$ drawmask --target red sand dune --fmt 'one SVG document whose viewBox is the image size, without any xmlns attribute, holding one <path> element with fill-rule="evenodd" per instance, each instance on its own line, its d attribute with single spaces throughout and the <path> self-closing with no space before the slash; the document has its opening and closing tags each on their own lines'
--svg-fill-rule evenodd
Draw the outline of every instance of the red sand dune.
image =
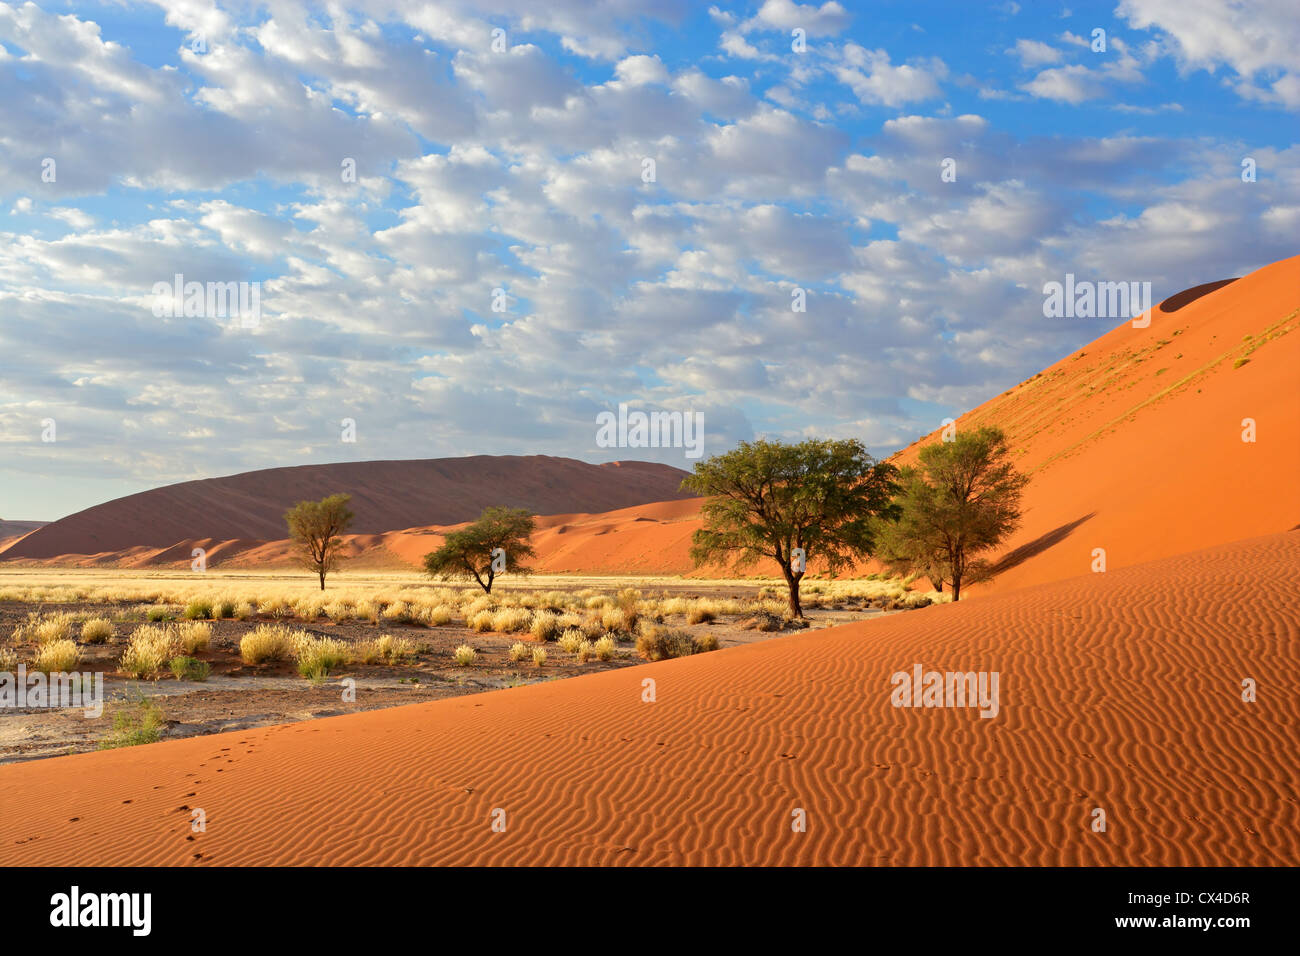
<svg viewBox="0 0 1300 956">
<path fill-rule="evenodd" d="M 969 593 L 988 593 L 1090 573 L 1094 548 L 1104 548 L 1107 567 L 1114 569 L 1202 547 L 1300 526 L 1300 332 L 1300 256 L 1279 262 L 1235 281 L 1210 283 L 1173 296 L 1153 310 L 1149 328 L 1137 329 L 1128 321 L 1086 347 L 958 419 L 958 429 L 994 424 L 1010 436 L 1019 468 L 1030 474 L 1022 525 L 997 555 L 1000 576 Z M 642 507 L 571 523 L 564 535 L 538 535 L 539 566 L 547 570 L 595 573 L 689 573 L 689 535 L 700 524 L 691 501 L 677 501 L 665 512 Z M 914 463 L 920 445 L 940 440 L 938 430 L 893 457 L 896 464 Z M 1242 442 L 1243 418 L 1256 422 L 1256 442 Z M 771 576 L 774 568 L 758 566 L 755 573 Z"/>
<path fill-rule="evenodd" d="M 1022 526 L 997 555 L 1002 571 L 992 583 L 974 586 L 968 593 L 988 593 L 1090 573 L 1094 548 L 1103 548 L 1111 570 L 1193 549 L 1300 526 L 1300 256 L 1275 263 L 1244 278 L 1205 284 L 1171 297 L 1152 311 L 1149 328 L 1135 329 L 1130 321 L 1005 393 L 958 418 L 958 429 L 993 424 L 1006 430 L 1020 468 L 1031 475 Z M 536 542 L 538 570 L 592 574 L 720 574 L 718 567 L 694 572 L 688 553 L 691 534 L 699 526 L 698 499 L 681 499 L 675 490 L 682 473 L 669 469 L 663 478 L 678 499 L 649 505 L 647 496 L 607 514 L 588 499 L 579 513 L 552 515 L 542 521 Z M 208 547 L 211 566 L 287 566 L 291 561 L 286 541 L 230 540 L 230 532 L 91 557 L 61 556 L 77 550 L 69 538 L 46 548 L 59 564 L 188 565 L 192 547 Z M 356 568 L 410 567 L 440 542 L 446 524 L 473 516 L 463 514 L 435 526 L 432 521 L 373 522 L 362 528 L 376 533 L 352 537 L 348 550 Z M 0 554 L 0 561 L 33 549 L 42 534 L 52 538 L 62 521 Z M 893 457 L 900 464 L 914 461 L 921 444 L 940 440 L 937 430 Z M 1242 442 L 1243 419 L 1254 419 L 1257 441 Z M 577 512 L 579 506 L 541 504 L 536 512 Z M 774 566 L 755 566 L 753 574 L 775 575 Z M 627 463 L 624 468 L 663 468 Z"/>
<path fill-rule="evenodd" d="M 1300 565 L 1300 532 L 1258 538 L 1133 567 L 823 631 L 808 632 L 683 659 L 381 711 L 0 767 L 0 865 L 455 864 L 1300 865 L 1300 663 L 1300 592 L 1259 582 L 1289 582 Z M 998 671 L 1001 712 L 989 720 L 968 709 L 901 709 L 890 706 L 891 675 L 919 664 L 938 671 Z M 1258 683 L 1258 702 L 1241 701 L 1240 682 L 1248 676 Z M 191 807 L 206 812 L 207 832 L 191 834 Z M 790 830 L 796 807 L 807 812 L 807 833 Z M 1092 832 L 1095 807 L 1108 815 L 1105 833 Z M 641 701 L 645 679 L 656 681 L 656 702 Z M 492 832 L 491 814 L 505 810 L 506 832 Z"/>
<path fill-rule="evenodd" d="M 1216 544 L 1290 529 L 1300 525 L 1300 327 L 1300 256 L 1278 262 L 1228 284 L 1212 283 L 1175 296 L 1151 311 L 1150 328 L 1137 329 L 1127 322 L 1076 353 L 958 419 L 958 429 L 992 424 L 1003 428 L 1011 438 L 1020 467 L 1032 477 L 1024 497 L 1024 523 L 1002 551 L 1003 571 L 977 594 L 1090 573 L 1094 548 L 1105 549 L 1108 567 L 1113 569 Z M 913 461 L 918 445 L 940 439 L 936 431 L 899 455 L 899 461 Z M 1256 442 L 1243 442 L 1243 419 L 1255 421 Z"/>
<path fill-rule="evenodd" d="M 172 558 L 146 558 L 148 551 L 166 551 L 202 538 L 216 543 L 249 538 L 249 544 L 233 543 L 222 550 L 237 551 L 285 536 L 284 513 L 295 502 L 341 492 L 351 493 L 356 533 L 375 534 L 423 525 L 456 523 L 473 519 L 488 505 L 524 507 L 536 513 L 607 510 L 679 497 L 683 471 L 657 463 L 617 462 L 600 465 L 549 456 L 471 456 L 462 458 L 344 463 L 280 468 L 171 485 L 108 502 L 47 525 L 0 552 L 0 559 L 49 559 L 69 555 L 101 555 L 97 563 L 164 563 Z M 180 557 L 190 561 L 188 548 Z"/>
</svg>

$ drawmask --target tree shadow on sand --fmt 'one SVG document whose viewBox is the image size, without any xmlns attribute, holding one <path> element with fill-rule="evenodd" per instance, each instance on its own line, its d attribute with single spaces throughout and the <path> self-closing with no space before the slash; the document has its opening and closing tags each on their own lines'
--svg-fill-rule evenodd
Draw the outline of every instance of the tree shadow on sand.
<svg viewBox="0 0 1300 956">
<path fill-rule="evenodd" d="M 1079 526 L 1096 515 L 1094 511 L 1076 520 L 1063 525 L 1012 551 L 1002 557 L 990 570 L 994 576 L 1012 568 L 1058 544 L 1071 534 Z"/>
</svg>

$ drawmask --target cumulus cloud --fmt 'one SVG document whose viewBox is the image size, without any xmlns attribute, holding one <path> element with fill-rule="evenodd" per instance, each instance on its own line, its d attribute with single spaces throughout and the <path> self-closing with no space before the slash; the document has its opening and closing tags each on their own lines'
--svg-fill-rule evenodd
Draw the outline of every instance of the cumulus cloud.
<svg viewBox="0 0 1300 956">
<path fill-rule="evenodd" d="M 288 0 L 265 7 L 171 0 L 158 6 L 159 33 L 137 51 L 87 14 L 54 15 L 27 4 L 0 9 L 0 405 L 0 486 L 32 488 L 43 475 L 65 490 L 96 475 L 117 490 L 289 462 L 483 453 L 627 454 L 593 447 L 594 414 L 619 402 L 706 411 L 711 449 L 753 435 L 858 434 L 888 452 L 1106 329 L 1041 321 L 1041 282 L 1068 272 L 1147 279 L 1165 293 L 1292 254 L 1300 201 L 1297 147 L 1250 144 L 1260 180 L 1240 182 L 1243 144 L 1193 126 L 1187 135 L 1135 131 L 1124 114 L 1098 111 L 1117 127 L 1079 132 L 1070 107 L 1142 88 L 1152 58 L 1175 56 L 1186 70 L 1218 70 L 1242 96 L 1271 110 L 1289 98 L 1294 76 L 1285 46 L 1263 36 L 1251 51 L 1212 37 L 1168 7 L 1134 1 L 1123 8 L 1134 30 L 1150 30 L 1157 48 L 1130 49 L 1120 37 L 1104 61 L 1066 39 L 1017 41 L 1008 84 L 1037 111 L 1033 132 L 1021 130 L 956 65 L 877 38 L 841 4 L 773 0 L 736 10 L 650 0 L 606 4 L 387 0 L 322 8 Z M 223 316 L 155 317 L 150 290 L 180 273 L 189 281 L 259 283 L 262 318 L 251 330 Z M 692 17 L 705 55 L 657 41 Z M 59 445 L 36 441 L 42 417 L 59 420 Z M 819 38 L 804 55 L 789 50 L 790 29 Z M 359 443 L 340 444 L 338 421 L 356 419 Z M 1237 29 L 1231 4 L 1210 18 L 1225 31 Z M 42 158 L 57 160 L 57 179 L 41 181 Z M 955 161 L 956 181 L 941 179 L 943 160 Z"/>
</svg>

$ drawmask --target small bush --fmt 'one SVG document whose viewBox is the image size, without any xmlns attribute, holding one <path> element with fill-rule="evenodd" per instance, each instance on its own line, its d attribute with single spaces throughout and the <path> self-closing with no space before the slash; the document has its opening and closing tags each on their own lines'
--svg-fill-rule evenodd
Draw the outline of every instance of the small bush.
<svg viewBox="0 0 1300 956">
<path fill-rule="evenodd" d="M 171 610 L 168 606 L 156 605 L 147 609 L 146 616 L 147 621 L 156 623 L 169 620 L 172 616 Z"/>
<path fill-rule="evenodd" d="M 598 659 L 602 661 L 608 661 L 612 659 L 615 653 L 616 647 L 616 642 L 611 636 L 607 635 L 595 642 L 594 647 L 594 652 Z"/>
<path fill-rule="evenodd" d="M 213 619 L 230 619 L 235 616 L 236 608 L 236 604 L 233 600 L 223 599 L 214 602 L 212 605 L 212 615 Z"/>
<path fill-rule="evenodd" d="M 170 661 L 169 666 L 176 679 L 203 682 L 209 678 L 211 668 L 209 664 L 192 657 L 184 656 L 176 656 Z"/>
<path fill-rule="evenodd" d="M 245 664 L 256 665 L 264 662 L 286 660 L 292 656 L 297 634 L 284 624 L 262 624 L 241 639 L 240 646 L 241 659 Z"/>
<path fill-rule="evenodd" d="M 175 639 L 180 651 L 187 655 L 191 655 L 201 650 L 206 650 L 209 646 L 212 629 L 212 624 L 195 621 L 187 621 L 175 625 Z"/>
<path fill-rule="evenodd" d="M 466 667 L 472 665 L 476 659 L 477 653 L 474 648 L 468 645 L 463 644 L 455 648 L 453 655 L 453 659 L 457 666 Z"/>
<path fill-rule="evenodd" d="M 602 610 L 599 620 L 604 630 L 618 632 L 628 630 L 627 614 L 622 608 L 613 607 Z"/>
<path fill-rule="evenodd" d="M 540 668 L 545 665 L 547 658 L 547 652 L 545 647 L 541 646 L 533 647 L 532 654 L 532 658 L 535 665 Z"/>
<path fill-rule="evenodd" d="M 575 653 L 581 645 L 585 642 L 586 638 L 582 631 L 575 628 L 570 628 L 562 633 L 558 640 L 559 648 L 567 653 Z"/>
<path fill-rule="evenodd" d="M 415 618 L 410 608 L 406 602 L 402 601 L 398 601 L 384 608 L 381 615 L 383 619 L 392 623 L 400 623 L 404 624 L 413 623 Z"/>
<path fill-rule="evenodd" d="M 502 633 L 515 633 L 529 629 L 534 615 L 526 609 L 517 607 L 501 608 L 492 614 L 492 625 L 491 630 Z"/>
<path fill-rule="evenodd" d="M 694 638 L 694 648 L 693 653 L 703 653 L 713 651 L 718 649 L 720 645 L 717 637 L 713 634 L 709 633 L 705 633 Z"/>
<path fill-rule="evenodd" d="M 114 636 L 115 629 L 111 621 L 106 618 L 94 618 L 83 623 L 81 631 L 82 642 L 86 644 L 101 644 L 106 642 Z"/>
<path fill-rule="evenodd" d="M 577 662 L 584 663 L 594 654 L 594 646 L 592 642 L 584 640 L 577 648 L 576 653 Z"/>
<path fill-rule="evenodd" d="M 139 627 L 132 634 L 127 647 L 120 659 L 119 667 L 122 671 L 137 679 L 150 679 L 156 677 L 171 658 L 175 656 L 176 644 L 175 634 L 170 627 L 146 624 Z"/>
<path fill-rule="evenodd" d="M 250 619 L 255 616 L 256 610 L 251 603 L 246 602 L 242 602 L 235 607 L 233 618 L 239 621 L 245 621 Z"/>
<path fill-rule="evenodd" d="M 445 604 L 439 604 L 421 611 L 420 618 L 428 627 L 442 626 L 452 621 L 455 615 L 453 608 Z"/>
<path fill-rule="evenodd" d="M 79 650 L 75 642 L 71 640 L 59 640 L 46 643 L 39 647 L 31 669 L 47 674 L 59 672 L 64 673 L 71 671 L 76 667 L 80 654 Z"/>
<path fill-rule="evenodd" d="M 294 653 L 300 675 L 315 680 L 320 680 L 332 670 L 347 662 L 350 657 L 348 645 L 343 641 L 331 638 L 319 638 L 303 633 L 296 636 L 294 643 Z"/>
<path fill-rule="evenodd" d="M 113 715 L 112 730 L 108 738 L 100 742 L 99 749 L 110 749 L 158 742 L 165 723 L 165 717 L 158 705 L 152 701 L 142 697 L 132 705 L 115 710 Z"/>
<path fill-rule="evenodd" d="M 549 611 L 537 611 L 533 616 L 530 627 L 530 631 L 534 639 L 543 643 L 556 640 L 561 630 L 561 617 Z"/>
<path fill-rule="evenodd" d="M 691 655 L 695 652 L 695 643 L 690 634 L 684 630 L 674 629 L 652 625 L 644 628 L 636 643 L 636 650 L 639 656 L 648 661 L 657 661 Z"/>
<path fill-rule="evenodd" d="M 483 609 L 472 614 L 467 620 L 467 624 L 470 629 L 479 632 L 486 632 L 492 630 L 494 614 L 491 610 Z"/>
<path fill-rule="evenodd" d="M 686 620 L 688 624 L 712 623 L 717 618 L 712 610 L 706 607 L 695 605 L 687 613 Z"/>
<path fill-rule="evenodd" d="M 16 671 L 18 662 L 18 657 L 15 651 L 9 648 L 0 648 L 0 672 L 12 674 Z"/>
<path fill-rule="evenodd" d="M 527 659 L 530 655 L 530 649 L 528 645 L 522 642 L 517 642 L 511 646 L 509 653 L 509 659 L 513 662 L 517 663 Z"/>
<path fill-rule="evenodd" d="M 364 664 L 384 663 L 392 665 L 401 665 L 414 656 L 415 648 L 411 641 L 385 634 L 374 640 L 359 642 L 355 645 L 353 652 L 354 658 Z"/>
<path fill-rule="evenodd" d="M 182 613 L 182 617 L 187 620 L 210 619 L 213 615 L 213 609 L 212 604 L 209 600 L 203 599 L 197 599 L 189 602 L 184 609 Z"/>
<path fill-rule="evenodd" d="M 59 613 L 43 615 L 39 612 L 30 612 L 26 622 L 14 631 L 13 638 L 17 641 L 32 641 L 39 645 L 72 639 L 75 619 L 70 613 Z"/>
<path fill-rule="evenodd" d="M 338 623 L 352 619 L 353 615 L 353 609 L 352 605 L 345 601 L 339 600 L 326 605 L 324 611 L 326 617 L 334 623 Z"/>
</svg>

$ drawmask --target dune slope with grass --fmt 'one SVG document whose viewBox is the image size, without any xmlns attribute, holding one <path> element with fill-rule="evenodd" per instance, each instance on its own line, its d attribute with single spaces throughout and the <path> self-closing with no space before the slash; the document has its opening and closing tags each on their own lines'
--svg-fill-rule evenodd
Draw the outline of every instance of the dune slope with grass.
<svg viewBox="0 0 1300 956">
<path fill-rule="evenodd" d="M 1258 582 L 1289 579 L 1300 564 L 1300 534 L 1288 532 L 987 598 L 606 673 L 354 715 L 0 767 L 0 863 L 8 865 L 460 864 L 1293 865 L 1300 863 L 1300 662 L 1300 594 L 1282 587 L 1261 595 Z M 967 708 L 900 709 L 891 705 L 891 675 L 920 664 L 927 670 L 998 672 L 1000 709 L 990 720 Z M 191 832 L 192 810 L 204 810 L 207 832 Z M 1255 703 L 1241 699 L 1246 677 L 1258 686 Z M 795 810 L 806 812 L 807 832 L 792 832 Z M 1093 832 L 1096 809 L 1106 812 L 1106 832 Z M 646 680 L 654 681 L 655 701 L 645 701 Z"/>
</svg>

